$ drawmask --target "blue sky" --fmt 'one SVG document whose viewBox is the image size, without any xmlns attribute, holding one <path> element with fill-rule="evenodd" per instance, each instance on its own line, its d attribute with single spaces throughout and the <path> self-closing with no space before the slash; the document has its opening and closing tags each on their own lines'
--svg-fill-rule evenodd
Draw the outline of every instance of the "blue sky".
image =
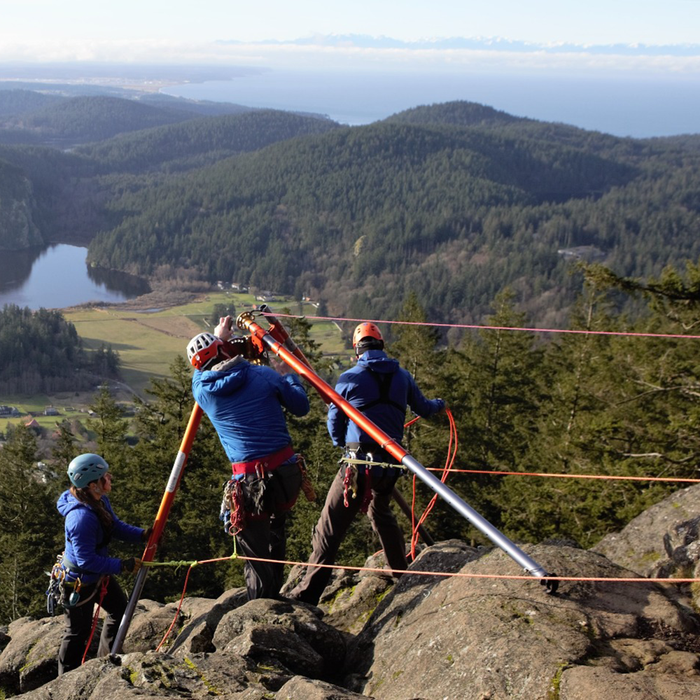
<svg viewBox="0 0 700 700">
<path fill-rule="evenodd" d="M 0 60 L 45 61 L 84 60 L 271 64 L 289 61 L 307 63 L 315 61 L 344 62 L 446 62 L 479 66 L 509 59 L 461 52 L 425 52 L 362 50 L 352 47 L 328 49 L 265 47 L 256 42 L 267 40 L 282 42 L 315 35 L 350 34 L 386 36 L 406 41 L 451 37 L 497 37 L 543 44 L 700 44 L 700 0 L 358 0 L 338 2 L 334 0 L 168 0 L 102 0 L 0 0 Z M 693 59 L 644 59 L 637 67 L 700 74 L 700 48 Z M 576 65 L 595 68 L 605 65 L 603 60 L 548 58 L 534 51 L 532 56 L 518 59 L 519 65 Z M 632 69 L 634 61 L 616 61 L 617 69 Z M 243 44 L 224 44 L 220 41 L 237 41 Z"/>
<path fill-rule="evenodd" d="M 698 43 L 700 39 L 700 0 L 441 0 L 358 0 L 338 2 L 333 0 L 208 0 L 128 0 L 96 2 L 92 0 L 0 0 L 1 26 L 0 35 L 4 41 L 14 38 L 37 44 L 58 36 L 63 40 L 124 41 L 150 39 L 155 41 L 202 42 L 226 39 L 249 41 L 293 39 L 313 34 L 354 33 L 389 36 L 406 40 L 453 36 L 496 36 L 536 42 L 609 43 Z"/>
</svg>

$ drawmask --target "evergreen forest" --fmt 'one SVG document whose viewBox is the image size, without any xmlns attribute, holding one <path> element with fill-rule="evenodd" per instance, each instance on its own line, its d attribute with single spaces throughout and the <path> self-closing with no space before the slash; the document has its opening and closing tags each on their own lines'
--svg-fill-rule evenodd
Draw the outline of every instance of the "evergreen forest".
<svg viewBox="0 0 700 700">
<path fill-rule="evenodd" d="M 72 324 L 66 322 L 59 311 L 42 309 L 35 312 L 13 305 L 6 305 L 0 312 L 0 395 L 16 395 L 51 394 L 66 391 L 91 390 L 102 381 L 119 377 L 119 357 L 117 352 L 104 345 L 96 350 L 88 350 Z"/>
<path fill-rule="evenodd" d="M 53 100 L 22 90 L 0 91 L 0 172 L 0 248 L 23 248 L 44 241 L 88 244 L 90 264 L 156 279 L 160 271 L 183 271 L 210 284 L 221 280 L 322 301 L 333 315 L 394 317 L 410 292 L 416 292 L 430 317 L 445 322 L 481 322 L 498 292 L 508 286 L 538 327 L 566 324 L 582 281 L 572 261 L 600 262 L 622 277 L 649 277 L 700 258 L 697 233 L 700 215 L 700 136 L 647 139 L 620 138 L 567 126 L 515 117 L 482 105 L 460 102 L 418 107 L 366 126 L 347 127 L 320 116 L 230 106 L 230 113 L 215 113 L 209 104 L 171 98 L 128 100 L 111 96 L 77 96 Z M 64 140 L 61 149 L 52 144 L 58 133 Z"/>
</svg>

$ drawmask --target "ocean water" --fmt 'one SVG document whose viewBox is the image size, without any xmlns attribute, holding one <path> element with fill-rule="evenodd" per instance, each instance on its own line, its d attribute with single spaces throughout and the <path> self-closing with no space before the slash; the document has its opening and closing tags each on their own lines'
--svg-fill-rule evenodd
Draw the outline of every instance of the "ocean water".
<svg viewBox="0 0 700 700">
<path fill-rule="evenodd" d="M 369 124 L 415 106 L 458 100 L 477 102 L 514 115 L 552 122 L 559 122 L 619 136 L 646 137 L 700 133 L 700 77 L 590 77 L 493 75 L 454 73 L 356 73 L 271 70 L 261 74 L 233 78 L 228 81 L 212 81 L 171 86 L 162 90 L 166 94 L 193 99 L 232 102 L 248 106 L 325 114 L 340 123 L 351 125 Z"/>
</svg>

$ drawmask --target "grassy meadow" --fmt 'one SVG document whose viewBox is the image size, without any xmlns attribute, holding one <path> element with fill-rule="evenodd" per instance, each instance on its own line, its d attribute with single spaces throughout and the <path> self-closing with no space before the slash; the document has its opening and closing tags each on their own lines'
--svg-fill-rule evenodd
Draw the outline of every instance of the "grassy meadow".
<svg viewBox="0 0 700 700">
<path fill-rule="evenodd" d="M 204 330 L 213 330 L 210 322 L 215 305 L 234 303 L 237 313 L 256 308 L 259 304 L 252 295 L 216 290 L 202 295 L 193 301 L 182 305 L 159 309 L 137 310 L 129 304 L 89 307 L 74 307 L 63 311 L 64 317 L 75 326 L 78 333 L 88 348 L 97 348 L 103 343 L 112 347 L 120 355 L 122 382 L 117 388 L 116 397 L 119 402 L 129 403 L 135 395 L 147 399 L 146 391 L 151 378 L 168 377 L 171 364 L 177 355 L 184 355 L 187 343 L 191 337 Z M 86 409 L 94 400 L 94 392 L 65 392 L 55 395 L 17 396 L 0 396 L 0 405 L 15 406 L 22 415 L 17 417 L 0 416 L 0 431 L 8 424 L 26 423 L 31 414 L 42 427 L 53 428 L 58 420 L 87 417 Z M 336 323 L 324 321 L 313 322 L 311 337 L 322 345 L 324 355 L 348 355 Z M 295 315 L 316 315 L 318 310 L 311 304 L 285 299 L 269 304 L 273 312 L 280 312 L 284 309 Z M 54 407 L 60 415 L 43 415 L 47 407 Z"/>
</svg>

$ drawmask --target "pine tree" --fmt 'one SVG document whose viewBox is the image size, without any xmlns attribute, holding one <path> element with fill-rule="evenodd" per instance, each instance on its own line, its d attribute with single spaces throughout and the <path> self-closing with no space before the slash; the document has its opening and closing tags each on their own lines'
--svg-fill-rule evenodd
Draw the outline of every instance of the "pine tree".
<svg viewBox="0 0 700 700">
<path fill-rule="evenodd" d="M 93 403 L 89 407 L 95 417 L 88 420 L 88 427 L 95 433 L 98 453 L 105 459 L 116 476 L 125 466 L 128 460 L 128 448 L 126 439 L 128 430 L 128 422 L 124 417 L 123 411 L 117 404 L 110 391 L 109 386 L 102 384 Z"/>
<path fill-rule="evenodd" d="M 465 338 L 461 351 L 449 353 L 446 374 L 450 381 L 449 403 L 455 413 L 461 447 L 457 466 L 467 469 L 493 471 L 520 471 L 529 445 L 538 429 L 540 410 L 545 394 L 541 371 L 542 351 L 536 342 L 534 333 L 510 330 L 527 326 L 525 314 L 514 310 L 514 294 L 507 290 L 496 297 L 494 304 L 495 313 L 487 320 L 492 329 L 480 331 L 478 338 Z M 466 501 L 496 526 L 500 527 L 503 515 L 504 502 L 499 493 L 502 477 L 482 475 L 454 476 L 453 482 Z"/>
<path fill-rule="evenodd" d="M 52 449 L 50 461 L 57 474 L 63 475 L 66 471 L 72 459 L 77 456 L 79 452 L 76 443 L 76 438 L 73 434 L 68 421 L 64 420 L 57 424 L 57 434 Z"/>
<path fill-rule="evenodd" d="M 127 489 L 114 496 L 119 512 L 136 524 L 146 527 L 154 522 L 194 404 L 191 391 L 191 370 L 182 357 L 176 357 L 170 368 L 171 376 L 165 379 L 152 379 L 148 392 L 150 399 L 139 406 L 135 422 L 135 431 L 139 439 L 124 473 Z M 211 423 L 203 416 L 186 464 L 158 552 L 159 560 L 199 560 L 231 555 L 232 539 L 226 536 L 218 518 L 224 483 L 230 473 L 230 468 Z M 222 564 L 194 569 L 189 586 L 190 594 L 217 597 L 228 585 L 242 585 L 242 578 L 236 576 L 239 566 L 227 580 L 229 568 Z M 147 580 L 145 595 L 160 599 L 176 596 L 182 584 L 181 578 L 173 576 L 173 569 L 154 569 Z"/>
<path fill-rule="evenodd" d="M 52 486 L 44 483 L 43 475 L 37 468 L 37 440 L 28 428 L 20 426 L 8 431 L 8 438 L 0 454 L 0 623 L 5 624 L 19 617 L 28 615 L 40 616 L 45 608 L 44 592 L 49 582 L 44 572 L 50 569 L 60 548 L 62 529 L 62 520 L 56 510 Z"/>
</svg>

